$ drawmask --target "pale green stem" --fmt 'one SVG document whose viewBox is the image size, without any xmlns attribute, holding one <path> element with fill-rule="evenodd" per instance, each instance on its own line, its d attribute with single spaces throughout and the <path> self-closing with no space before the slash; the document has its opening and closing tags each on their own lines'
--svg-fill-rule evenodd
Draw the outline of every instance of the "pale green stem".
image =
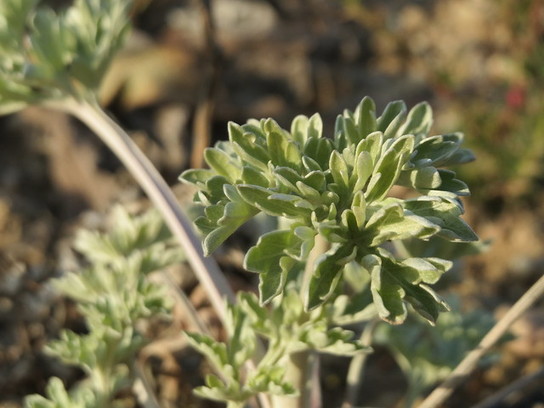
<svg viewBox="0 0 544 408">
<path fill-rule="evenodd" d="M 315 407 L 312 395 L 315 391 L 315 387 L 319 387 L 319 383 L 314 383 L 313 367 L 315 366 L 317 357 L 314 352 L 307 350 L 290 354 L 285 364 L 286 370 L 284 381 L 290 384 L 299 391 L 299 396 L 272 396 L 272 408 L 313 408 Z"/>
<path fill-rule="evenodd" d="M 441 405 L 462 382 L 466 379 L 476 366 L 481 357 L 507 332 L 513 323 L 518 318 L 534 304 L 544 293 L 544 276 L 542 276 L 510 309 L 483 338 L 477 347 L 470 352 L 453 371 L 440 386 L 435 389 L 422 403 L 418 408 L 435 408 Z"/>
<path fill-rule="evenodd" d="M 281 396 L 272 396 L 272 404 L 273 408 L 315 408 L 320 406 L 320 398 L 321 394 L 319 380 L 319 362 L 318 355 L 314 352 L 309 350 L 299 352 L 290 354 L 286 364 L 286 375 L 284 380 L 292 385 L 300 393 L 298 397 Z M 317 259 L 329 249 L 329 244 L 324 237 L 319 234 L 315 238 L 314 246 L 309 255 L 306 264 L 301 284 L 301 296 L 304 303 L 306 303 L 312 276 L 315 270 L 315 266 Z"/>
<path fill-rule="evenodd" d="M 341 408 L 347 408 L 355 406 L 357 403 L 357 399 L 361 391 L 362 380 L 364 375 L 364 369 L 369 353 L 363 352 L 354 356 L 350 364 L 347 377 L 346 398 Z M 368 322 L 363 331 L 360 339 L 362 344 L 366 346 L 370 346 L 372 342 L 372 337 L 376 326 L 379 320 L 373 320 Z"/>
</svg>

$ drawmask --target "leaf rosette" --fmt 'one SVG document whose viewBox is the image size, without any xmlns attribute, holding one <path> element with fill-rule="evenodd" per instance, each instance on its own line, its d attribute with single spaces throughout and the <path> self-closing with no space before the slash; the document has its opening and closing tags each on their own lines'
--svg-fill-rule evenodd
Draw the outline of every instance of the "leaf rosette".
<svg viewBox="0 0 544 408">
<path fill-rule="evenodd" d="M 333 138 L 323 137 L 323 123 L 318 113 L 309 117 L 297 116 L 292 122 L 290 131 L 283 129 L 272 119 L 248 121 L 245 125 L 229 124 L 229 139 L 205 151 L 205 159 L 210 169 L 191 169 L 182 174 L 181 179 L 198 187 L 195 201 L 204 208 L 195 223 L 204 236 L 204 250 L 208 256 L 242 225 L 259 213 L 286 218 L 288 227 L 264 234 L 245 256 L 245 269 L 260 273 L 260 301 L 265 304 L 282 292 L 289 277 L 302 270 L 319 233 L 326 241 L 330 249 L 317 258 L 305 298 L 308 311 L 318 307 L 337 293 L 347 266 L 358 268 L 370 277 L 368 284 L 354 296 L 370 300 L 380 317 L 392 323 L 402 323 L 407 316 L 406 302 L 432 323 L 447 306 L 431 288 L 452 264 L 447 260 L 430 257 L 400 257 L 392 248 L 392 243 L 408 240 L 427 240 L 432 237 L 455 242 L 467 242 L 479 239 L 461 217 L 464 211 L 459 196 L 469 195 L 467 185 L 456 178 L 455 172 L 443 168 L 472 161 L 473 153 L 461 147 L 463 135 L 459 133 L 429 136 L 433 113 L 428 103 L 420 103 L 408 111 L 403 101 L 391 102 L 378 118 L 374 100 L 365 97 L 353 112 L 347 110 L 337 118 Z M 400 196 L 394 193 L 397 185 L 411 191 Z"/>
</svg>

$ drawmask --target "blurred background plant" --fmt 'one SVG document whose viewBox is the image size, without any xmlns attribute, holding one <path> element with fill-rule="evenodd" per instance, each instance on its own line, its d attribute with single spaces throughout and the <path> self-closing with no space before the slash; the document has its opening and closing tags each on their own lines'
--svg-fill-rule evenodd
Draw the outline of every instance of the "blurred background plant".
<svg viewBox="0 0 544 408">
<path fill-rule="evenodd" d="M 135 1 L 134 29 L 101 86 L 101 99 L 172 184 L 183 169 L 202 161 L 201 147 L 226 138 L 227 120 L 243 123 L 247 118 L 273 117 L 284 127 L 299 113 L 321 112 L 330 135 L 337 111 L 356 104 L 365 94 L 375 98 L 380 112 L 388 101 L 402 98 L 410 106 L 427 99 L 435 112 L 435 133 L 461 129 L 479 161 L 458 170 L 475 195 L 464 200 L 467 220 L 484 240 L 494 240 L 487 252 L 460 263 L 445 277 L 468 309 L 481 309 L 500 316 L 542 272 L 544 263 L 542 218 L 543 92 L 544 3 L 540 0 L 331 0 L 169 0 L 153 1 Z M 31 109 L 0 119 L 0 402 L 1 407 L 20 407 L 23 395 L 42 391 L 51 374 L 66 379 L 75 374 L 38 350 L 63 327 L 78 327 L 82 322 L 72 303 L 62 299 L 51 289 L 49 279 L 75 267 L 69 238 L 79 226 L 93 227 L 102 221 L 101 211 L 118 201 L 130 206 L 144 205 L 136 187 L 120 164 L 83 126 L 61 114 L 39 109 Z M 497 366 L 481 370 L 449 401 L 450 407 L 470 405 L 515 380 L 540 368 L 544 357 L 544 328 L 542 303 L 512 328 L 518 337 L 502 346 Z M 209 367 L 183 344 L 171 341 L 153 352 L 153 373 L 161 385 L 158 393 L 164 406 L 212 406 L 193 397 L 188 390 L 203 383 L 192 372 L 209 373 Z M 399 367 L 385 350 L 368 358 L 366 404 L 393 406 L 401 395 L 378 396 L 372 390 L 404 384 Z M 253 277 L 241 272 L 242 255 L 261 232 L 254 223 L 232 237 L 216 255 L 234 288 L 253 288 Z M 216 336 L 223 335 L 201 289 L 189 269 L 181 265 L 174 274 Z M 333 407 L 348 362 L 324 361 L 323 391 Z M 504 407 L 529 407 L 543 402 L 542 390 L 532 385 L 503 403 Z M 193 192 L 176 185 L 179 200 L 188 201 Z M 66 0 L 41 0 L 57 8 L 71 2 Z M 174 326 L 179 329 L 186 323 L 178 316 Z"/>
</svg>

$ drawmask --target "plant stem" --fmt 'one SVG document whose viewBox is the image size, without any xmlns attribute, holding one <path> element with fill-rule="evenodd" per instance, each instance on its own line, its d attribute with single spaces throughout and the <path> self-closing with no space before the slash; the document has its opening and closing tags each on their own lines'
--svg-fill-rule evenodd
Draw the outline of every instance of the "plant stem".
<svg viewBox="0 0 544 408">
<path fill-rule="evenodd" d="M 120 126 L 115 123 L 96 103 L 67 99 L 54 106 L 70 113 L 79 119 L 98 135 L 103 142 L 108 146 L 131 173 L 163 216 L 166 223 L 186 253 L 187 258 L 200 282 L 204 287 L 216 312 L 224 323 L 226 317 L 225 299 L 234 303 L 234 295 L 225 278 L 220 271 L 213 258 L 205 258 L 199 240 L 195 235 L 189 222 L 183 213 L 174 195 L 164 180 L 152 164 Z"/>
<path fill-rule="evenodd" d="M 473 408 L 491 408 L 500 406 L 501 402 L 505 402 L 512 394 L 526 395 L 527 391 L 526 388 L 531 388 L 528 386 L 534 386 L 535 383 L 541 382 L 544 378 L 544 367 L 534 372 L 529 374 L 517 380 L 501 389 L 496 393 L 488 397 L 483 401 L 472 407 Z"/>
<path fill-rule="evenodd" d="M 537 299 L 544 294 L 544 276 L 542 276 L 510 309 L 495 325 L 484 337 L 476 348 L 472 350 L 446 379 L 443 383 L 432 392 L 418 408 L 433 408 L 437 407 L 445 401 L 455 389 L 465 380 L 475 367 L 479 360 L 507 331 L 511 327 L 512 323 L 534 304 Z"/>
<path fill-rule="evenodd" d="M 318 356 L 312 356 L 312 350 L 307 350 L 290 354 L 286 366 L 286 372 L 284 381 L 290 384 L 301 393 L 298 397 L 288 396 L 272 396 L 272 408 L 315 408 L 312 396 L 312 392 L 318 384 L 314 384 L 312 367 L 316 364 L 315 358 Z"/>
<path fill-rule="evenodd" d="M 311 350 L 304 350 L 289 355 L 286 370 L 285 381 L 293 385 L 300 393 L 299 397 L 281 396 L 272 396 L 272 408 L 316 408 L 321 406 L 321 395 L 319 381 L 319 362 L 317 354 Z M 317 259 L 329 249 L 329 243 L 322 235 L 316 234 L 314 246 L 308 255 L 301 283 L 300 296 L 306 305 L 311 278 L 315 270 L 315 266 Z"/>
<path fill-rule="evenodd" d="M 361 353 L 354 356 L 350 364 L 347 377 L 346 398 L 341 408 L 347 408 L 355 406 L 358 402 L 357 399 L 360 393 L 362 381 L 364 374 L 364 369 L 369 353 Z M 361 335 L 361 343 L 366 346 L 370 346 L 372 342 L 372 337 L 375 329 L 378 323 L 378 320 L 373 320 L 367 323 Z"/>
</svg>

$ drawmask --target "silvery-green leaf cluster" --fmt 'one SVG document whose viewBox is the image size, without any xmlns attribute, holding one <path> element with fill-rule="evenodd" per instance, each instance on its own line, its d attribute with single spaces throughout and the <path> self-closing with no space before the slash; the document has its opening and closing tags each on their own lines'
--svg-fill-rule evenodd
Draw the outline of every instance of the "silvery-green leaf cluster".
<svg viewBox="0 0 544 408">
<path fill-rule="evenodd" d="M 261 305 L 257 297 L 250 293 L 239 293 L 237 305 L 229 305 L 229 317 L 226 329 L 230 339 L 225 343 L 219 342 L 208 336 L 200 334 L 188 334 L 188 338 L 193 346 L 208 357 L 217 374 L 209 374 L 206 379 L 206 385 L 195 390 L 197 394 L 203 397 L 219 401 L 243 403 L 258 393 L 266 393 L 272 395 L 295 395 L 298 391 L 289 383 L 284 380 L 289 354 L 311 351 L 347 356 L 351 356 L 360 352 L 368 352 L 369 348 L 362 345 L 355 339 L 353 332 L 337 327 L 331 328 L 332 314 L 329 308 L 318 308 L 310 312 L 305 311 L 300 296 L 291 284 L 282 297 L 275 298 L 272 309 Z M 257 336 L 265 338 L 269 344 L 264 356 L 260 356 L 257 348 Z M 258 360 L 256 368 L 244 376 L 247 361 Z"/>
<path fill-rule="evenodd" d="M 120 47 L 128 27 L 127 11 L 131 0 L 76 0 L 72 6 L 58 13 L 46 6 L 37 6 L 38 0 L 1 0 L 0 5 L 0 85 L 0 113 L 6 113 L 18 110 L 27 105 L 68 96 L 81 96 L 96 90 L 102 77 L 114 54 Z"/>
<path fill-rule="evenodd" d="M 147 341 L 135 328 L 138 321 L 167 311 L 169 305 L 163 287 L 148 280 L 146 275 L 182 260 L 179 249 L 173 244 L 166 228 L 159 215 L 154 210 L 135 217 L 128 214 L 124 208 L 117 206 L 110 216 L 114 223 L 107 232 L 81 231 L 76 241 L 76 247 L 90 261 L 90 266 L 82 271 L 69 273 L 54 281 L 54 286 L 63 294 L 75 300 L 88 328 L 88 334 L 78 334 L 68 330 L 62 331 L 58 340 L 51 342 L 46 348 L 47 352 L 59 358 L 65 363 L 80 366 L 88 377 L 68 393 L 60 379 L 53 378 L 46 389 L 46 397 L 35 395 L 27 397 L 25 406 L 33 408 L 74 407 L 94 408 L 112 405 L 112 400 L 118 391 L 131 384 L 131 366 L 137 353 Z"/>
<path fill-rule="evenodd" d="M 462 219 L 463 207 L 459 197 L 469 193 L 467 186 L 447 166 L 463 164 L 473 159 L 472 153 L 462 147 L 463 135 L 458 133 L 429 136 L 433 113 L 428 103 L 420 103 L 410 110 L 400 101 L 389 103 L 380 116 L 372 99 L 365 97 L 353 112 L 347 110 L 338 116 L 332 138 L 324 135 L 320 115 L 295 117 L 289 131 L 281 128 L 274 120 L 250 120 L 245 125 L 229 124 L 229 139 L 205 151 L 205 158 L 210 168 L 188 170 L 181 175 L 182 179 L 199 187 L 196 200 L 204 210 L 195 223 L 204 236 L 204 250 L 209 255 L 243 224 L 260 212 L 287 220 L 288 227 L 264 234 L 245 256 L 245 268 L 260 273 L 260 300 L 264 304 L 281 294 L 287 282 L 307 259 L 319 234 L 331 248 L 319 257 L 312 274 L 304 308 L 310 310 L 336 297 L 344 282 L 343 275 L 347 267 L 366 275 L 368 283 L 352 300 L 363 308 L 372 303 L 380 317 L 394 324 L 403 322 L 407 314 L 406 303 L 410 303 L 423 317 L 433 322 L 446 305 L 430 287 L 451 267 L 451 261 L 429 256 L 401 258 L 391 248 L 390 242 L 412 239 L 427 240 L 432 237 L 455 242 L 475 241 L 478 237 Z"/>
</svg>

